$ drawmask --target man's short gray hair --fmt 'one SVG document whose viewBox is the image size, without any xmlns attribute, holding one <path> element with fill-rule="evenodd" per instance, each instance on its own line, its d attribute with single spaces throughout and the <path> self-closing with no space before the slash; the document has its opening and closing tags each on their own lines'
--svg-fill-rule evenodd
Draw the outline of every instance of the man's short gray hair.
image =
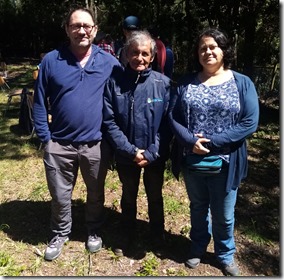
<svg viewBox="0 0 284 280">
<path fill-rule="evenodd" d="M 155 40 L 154 40 L 149 32 L 145 30 L 139 30 L 135 31 L 132 31 L 124 46 L 127 54 L 129 47 L 133 44 L 143 44 L 145 41 L 150 40 L 151 50 L 150 49 L 152 57 L 154 57 L 157 51 L 157 48 Z"/>
</svg>

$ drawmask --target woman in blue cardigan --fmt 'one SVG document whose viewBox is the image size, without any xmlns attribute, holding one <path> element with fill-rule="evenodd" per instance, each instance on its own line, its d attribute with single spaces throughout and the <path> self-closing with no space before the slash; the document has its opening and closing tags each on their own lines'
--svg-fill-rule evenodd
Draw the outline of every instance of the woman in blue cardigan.
<svg viewBox="0 0 284 280">
<path fill-rule="evenodd" d="M 175 95 L 171 97 L 169 112 L 170 125 L 175 137 L 172 153 L 173 174 L 178 178 L 181 170 L 184 179 L 190 202 L 191 228 L 190 232 L 191 246 L 186 266 L 194 268 L 200 264 L 202 257 L 206 251 L 212 235 L 214 242 L 214 251 L 223 271 L 227 275 L 237 276 L 241 273 L 234 259 L 235 248 L 234 235 L 234 212 L 238 188 L 241 182 L 247 175 L 247 153 L 246 138 L 256 131 L 259 117 L 259 106 L 257 93 L 254 85 L 250 78 L 246 76 L 231 70 L 230 67 L 234 57 L 233 50 L 225 33 L 213 28 L 202 31 L 197 41 L 195 54 L 197 69 L 197 73 L 186 75 L 180 82 Z M 211 159 L 211 164 L 207 162 Z M 212 164 L 216 165 L 211 168 Z"/>
</svg>

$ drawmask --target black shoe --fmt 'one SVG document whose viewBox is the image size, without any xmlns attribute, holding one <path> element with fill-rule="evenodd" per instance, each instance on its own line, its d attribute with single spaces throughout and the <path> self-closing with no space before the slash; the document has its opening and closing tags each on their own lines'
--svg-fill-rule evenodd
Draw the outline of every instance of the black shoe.
<svg viewBox="0 0 284 280">
<path fill-rule="evenodd" d="M 115 255 L 119 257 L 120 257 L 124 256 L 127 250 L 128 249 L 124 247 L 123 249 L 123 246 L 116 246 L 118 247 L 114 248 L 114 250 L 113 250 Z"/>
<path fill-rule="evenodd" d="M 153 253 L 158 256 L 161 256 L 165 248 L 166 244 L 166 242 L 164 233 L 161 233 L 157 234 L 151 234 L 151 245 Z"/>
<path fill-rule="evenodd" d="M 192 258 L 188 258 L 190 259 L 186 260 L 185 265 L 190 268 L 193 269 L 195 268 L 200 264 L 201 260 L 200 258 L 196 257 Z"/>
<path fill-rule="evenodd" d="M 185 266 L 190 267 L 188 268 L 195 269 L 198 265 L 199 267 L 199 265 L 201 261 L 202 255 L 190 252 L 190 253 L 187 260 L 185 262 Z"/>
<path fill-rule="evenodd" d="M 134 232 L 130 230 L 129 232 L 123 232 L 121 236 L 120 236 L 116 245 L 113 251 L 114 251 L 115 255 L 120 256 L 120 257 L 125 255 L 131 248 L 135 242 L 134 243 L 135 236 Z"/>
</svg>

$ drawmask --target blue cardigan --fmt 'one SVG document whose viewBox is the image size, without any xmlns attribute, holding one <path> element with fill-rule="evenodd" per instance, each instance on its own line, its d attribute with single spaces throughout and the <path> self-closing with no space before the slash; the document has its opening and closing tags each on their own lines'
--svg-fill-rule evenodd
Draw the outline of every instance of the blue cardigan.
<svg viewBox="0 0 284 280">
<path fill-rule="evenodd" d="M 237 189 L 241 182 L 247 175 L 248 166 L 247 155 L 247 149 L 246 138 L 254 132 L 256 131 L 259 119 L 259 107 L 258 96 L 254 85 L 250 78 L 233 70 L 233 73 L 240 97 L 240 110 L 239 117 L 234 126 L 220 134 L 210 135 L 210 142 L 206 145 L 211 151 L 225 149 L 230 155 L 230 159 L 226 188 L 227 192 L 233 189 Z M 178 180 L 181 168 L 181 164 L 184 147 L 192 149 L 195 143 L 199 139 L 191 132 L 187 130 L 185 119 L 186 116 L 181 116 L 181 107 L 180 103 L 182 95 L 186 92 L 187 86 L 194 78 L 196 74 L 192 74 L 184 77 L 178 86 L 176 94 L 170 99 L 169 114 L 169 119 L 170 125 L 175 137 L 175 140 L 173 144 L 171 156 L 172 164 L 172 172 Z"/>
<path fill-rule="evenodd" d="M 42 62 L 35 88 L 34 103 L 34 120 L 36 132 L 39 138 L 43 143 L 47 143 L 51 139 L 72 142 L 84 143 L 92 141 L 100 141 L 102 136 L 101 130 L 103 101 L 103 92 L 106 81 L 109 77 L 114 67 L 120 65 L 116 58 L 94 45 L 92 45 L 92 52 L 86 65 L 83 69 L 79 62 L 66 46 L 61 47 L 46 54 Z M 52 124 L 48 123 L 47 117 L 48 111 L 52 116 Z M 48 107 L 47 102 L 50 104 L 50 112 Z"/>
</svg>

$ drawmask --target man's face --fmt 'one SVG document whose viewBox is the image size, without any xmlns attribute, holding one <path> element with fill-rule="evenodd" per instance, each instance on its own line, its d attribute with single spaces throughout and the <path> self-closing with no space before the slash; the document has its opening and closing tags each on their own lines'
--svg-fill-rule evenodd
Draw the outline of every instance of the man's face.
<svg viewBox="0 0 284 280">
<path fill-rule="evenodd" d="M 92 43 L 97 32 L 97 27 L 94 23 L 92 18 L 90 14 L 84 11 L 78 10 L 73 13 L 70 18 L 69 25 L 65 27 L 66 32 L 69 38 L 70 38 L 70 42 L 73 47 L 89 47 Z"/>
<path fill-rule="evenodd" d="M 150 40 L 146 40 L 140 43 L 136 42 L 129 46 L 127 53 L 127 57 L 130 67 L 134 70 L 138 72 L 142 71 L 148 68 L 153 59 L 151 52 L 151 42 Z"/>
</svg>

